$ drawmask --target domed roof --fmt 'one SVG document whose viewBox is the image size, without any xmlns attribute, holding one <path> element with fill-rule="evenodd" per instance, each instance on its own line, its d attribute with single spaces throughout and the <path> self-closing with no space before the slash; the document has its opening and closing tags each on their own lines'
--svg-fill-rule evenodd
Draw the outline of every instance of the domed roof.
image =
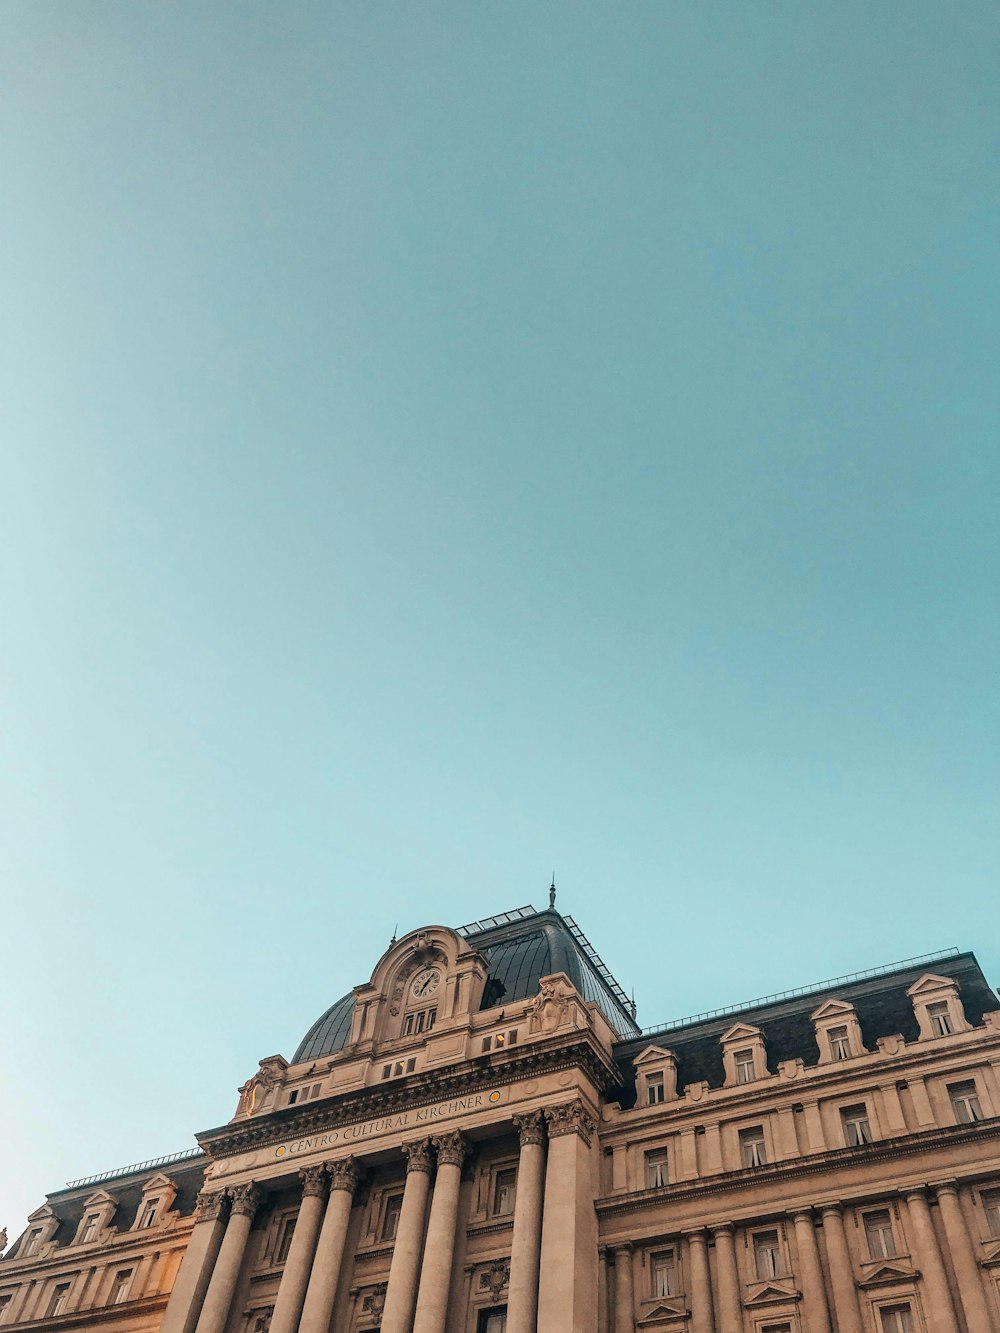
<svg viewBox="0 0 1000 1333">
<path fill-rule="evenodd" d="M 526 907 L 465 926 L 457 931 L 485 957 L 489 969 L 480 1010 L 532 997 L 539 992 L 540 978 L 556 972 L 565 972 L 585 1000 L 596 1003 L 619 1036 L 625 1039 L 638 1033 L 627 997 L 571 917 L 550 910 L 542 913 Z M 338 1000 L 312 1025 L 293 1056 L 293 1064 L 334 1054 L 347 1043 L 354 1006 L 354 996 L 352 992 Z"/>
</svg>

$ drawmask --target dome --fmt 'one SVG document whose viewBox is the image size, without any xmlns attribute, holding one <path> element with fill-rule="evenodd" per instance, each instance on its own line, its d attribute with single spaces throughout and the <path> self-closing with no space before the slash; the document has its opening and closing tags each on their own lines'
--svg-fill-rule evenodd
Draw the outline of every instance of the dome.
<svg viewBox="0 0 1000 1333">
<path fill-rule="evenodd" d="M 621 1039 L 639 1034 L 628 999 L 574 921 L 554 911 L 537 912 L 528 906 L 462 927 L 457 932 L 482 954 L 488 964 L 488 977 L 482 1000 L 481 1011 L 537 995 L 541 978 L 556 972 L 565 973 L 585 1000 L 596 1003 Z M 314 1023 L 294 1053 L 293 1064 L 334 1054 L 343 1048 L 349 1035 L 355 999 L 352 992 L 339 1000 Z"/>
</svg>

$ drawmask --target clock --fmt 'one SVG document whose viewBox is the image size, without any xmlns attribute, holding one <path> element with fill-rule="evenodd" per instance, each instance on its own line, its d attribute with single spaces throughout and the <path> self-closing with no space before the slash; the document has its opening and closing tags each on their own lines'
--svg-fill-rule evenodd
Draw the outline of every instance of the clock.
<svg viewBox="0 0 1000 1333">
<path fill-rule="evenodd" d="M 441 973 L 433 968 L 426 968 L 417 973 L 411 984 L 411 993 L 414 998 L 425 999 L 432 997 L 438 990 L 441 980 Z"/>
</svg>

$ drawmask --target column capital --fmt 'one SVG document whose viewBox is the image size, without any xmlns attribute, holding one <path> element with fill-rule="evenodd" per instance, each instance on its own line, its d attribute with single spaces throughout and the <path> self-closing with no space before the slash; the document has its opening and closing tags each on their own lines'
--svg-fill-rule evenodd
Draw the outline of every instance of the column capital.
<svg viewBox="0 0 1000 1333">
<path fill-rule="evenodd" d="M 232 1208 L 232 1214 L 237 1215 L 247 1216 L 252 1222 L 263 1200 L 263 1191 L 254 1181 L 243 1185 L 237 1186 L 231 1190 Z"/>
<path fill-rule="evenodd" d="M 578 1134 L 589 1147 L 591 1138 L 597 1127 L 597 1121 L 579 1098 L 572 1102 L 545 1108 L 544 1113 L 548 1128 L 548 1134 L 550 1139 L 564 1135 Z"/>
<path fill-rule="evenodd" d="M 303 1198 L 312 1196 L 325 1197 L 327 1189 L 327 1173 L 324 1165 L 318 1165 L 301 1168 L 298 1173 L 302 1183 L 302 1190 Z"/>
<path fill-rule="evenodd" d="M 433 1145 L 437 1152 L 438 1165 L 451 1165 L 462 1166 L 468 1151 L 468 1145 L 462 1134 L 458 1130 L 434 1136 L 432 1140 Z"/>
<path fill-rule="evenodd" d="M 220 1218 L 228 1203 L 228 1197 L 225 1191 L 221 1189 L 217 1191 L 203 1190 L 197 1196 L 194 1214 L 195 1221 L 214 1220 Z"/>
<path fill-rule="evenodd" d="M 681 1235 L 690 1243 L 707 1245 L 708 1235 L 706 1227 L 702 1226 L 682 1230 Z"/>
<path fill-rule="evenodd" d="M 843 1206 L 841 1201 L 837 1200 L 828 1200 L 817 1205 L 822 1216 L 832 1215 L 842 1219 L 843 1215 Z"/>
<path fill-rule="evenodd" d="M 545 1139 L 545 1120 L 541 1110 L 535 1110 L 520 1114 L 514 1114 L 512 1118 L 518 1133 L 521 1147 L 527 1144 L 543 1146 Z"/>
<path fill-rule="evenodd" d="M 711 1229 L 713 1236 L 726 1235 L 733 1236 L 735 1232 L 735 1225 L 730 1221 L 726 1221 L 721 1223 L 712 1225 Z"/>
<path fill-rule="evenodd" d="M 921 1184 L 903 1187 L 899 1189 L 899 1195 L 908 1202 L 912 1200 L 918 1200 L 926 1204 L 928 1203 L 926 1187 Z"/>
<path fill-rule="evenodd" d="M 401 1150 L 407 1159 L 407 1173 L 418 1171 L 429 1175 L 432 1169 L 431 1142 L 429 1137 L 401 1145 Z"/>
<path fill-rule="evenodd" d="M 814 1219 L 813 1209 L 811 1205 L 804 1205 L 788 1210 L 788 1216 L 794 1221 L 801 1219 L 806 1220 L 811 1224 Z"/>
<path fill-rule="evenodd" d="M 326 1167 L 329 1177 L 330 1191 L 343 1190 L 353 1194 L 359 1184 L 362 1173 L 361 1165 L 353 1155 L 345 1158 L 326 1163 Z"/>
<path fill-rule="evenodd" d="M 617 1261 L 619 1256 L 627 1259 L 632 1255 L 634 1248 L 633 1243 L 628 1241 L 610 1244 L 608 1249 L 613 1261 Z"/>
<path fill-rule="evenodd" d="M 948 1179 L 940 1181 L 930 1182 L 929 1187 L 939 1199 L 943 1195 L 952 1195 L 957 1197 L 959 1190 L 959 1182 L 955 1179 Z"/>
</svg>

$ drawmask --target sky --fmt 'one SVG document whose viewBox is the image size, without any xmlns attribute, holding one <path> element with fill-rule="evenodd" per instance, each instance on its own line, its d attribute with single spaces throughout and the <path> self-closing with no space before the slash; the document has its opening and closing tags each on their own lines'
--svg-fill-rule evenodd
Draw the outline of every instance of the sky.
<svg viewBox="0 0 1000 1333">
<path fill-rule="evenodd" d="M 985 1 L 509 3 L 7 0 L 0 10 L 0 1051 L 0 1223 L 12 1233 L 64 1181 L 182 1149 L 235 1112 L 237 1088 L 268 1054 L 290 1054 L 316 1016 L 369 974 L 397 928 L 462 923 L 558 894 L 651 1024 L 955 945 L 975 950 L 992 984 L 1000 982 L 995 892 L 1000 861 L 997 296 L 998 9 Z"/>
</svg>

